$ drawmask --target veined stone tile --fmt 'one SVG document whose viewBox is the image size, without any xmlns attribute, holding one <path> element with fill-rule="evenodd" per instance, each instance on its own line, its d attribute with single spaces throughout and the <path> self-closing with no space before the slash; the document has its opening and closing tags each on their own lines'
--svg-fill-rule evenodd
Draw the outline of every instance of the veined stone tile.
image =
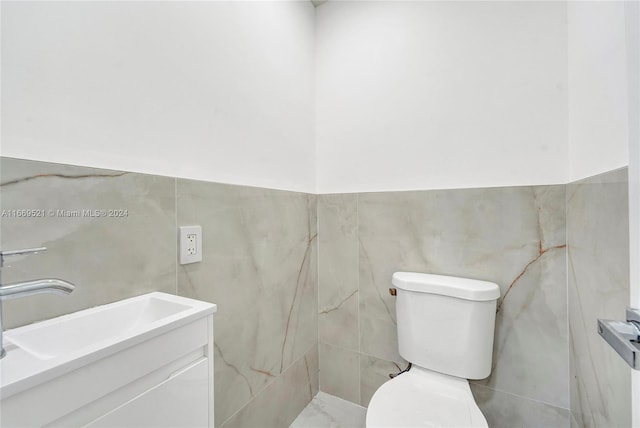
<svg viewBox="0 0 640 428">
<path fill-rule="evenodd" d="M 23 299 L 15 299 L 3 306 L 5 328 L 11 328 L 49 318 L 153 291 L 176 293 L 175 180 L 171 178 L 7 158 L 1 158 L 1 210 L 42 210 L 43 217 L 18 217 L 7 215 L 1 218 L 1 248 L 5 250 L 47 246 L 48 252 L 7 258 L 2 271 L 3 283 L 47 277 L 61 278 L 76 284 L 76 290 L 69 296 L 36 295 Z M 96 210 L 104 210 L 108 216 L 95 216 Z M 91 215 L 82 210 L 94 211 Z"/>
<path fill-rule="evenodd" d="M 568 359 L 566 321 L 566 256 L 564 251 L 554 251 L 544 255 L 529 267 L 519 281 L 518 287 L 513 287 L 497 317 L 492 375 L 485 380 L 476 382 L 518 395 L 538 399 L 544 398 L 549 402 L 561 406 L 568 406 Z"/>
<path fill-rule="evenodd" d="M 178 225 L 200 224 L 203 229 L 203 262 L 181 266 L 179 270 L 178 283 L 179 294 L 216 303 L 219 308 L 215 318 L 216 366 L 216 420 L 219 425 L 257 397 L 267 385 L 273 382 L 312 347 L 317 345 L 318 335 L 317 312 L 317 239 L 316 196 L 301 193 L 183 180 L 178 180 Z"/>
<path fill-rule="evenodd" d="M 253 428 L 276 427 L 286 427 L 290 425 L 318 392 L 318 347 L 314 346 L 309 351 L 296 361 L 280 376 L 275 379 L 260 393 L 250 402 L 220 426 L 222 428 Z"/>
<path fill-rule="evenodd" d="M 491 428 L 511 428 L 515 427 L 530 428 L 569 428 L 571 423 L 570 413 L 568 409 L 557 407 L 498 391 L 478 385 L 472 384 L 471 389 L 477 403 Z"/>
<path fill-rule="evenodd" d="M 318 196 L 319 250 L 319 336 L 321 342 L 357 351 L 359 347 L 358 320 L 358 252 L 357 229 L 357 197 L 354 193 L 340 195 L 322 195 Z"/>
<path fill-rule="evenodd" d="M 569 310 L 571 365 L 571 408 L 577 426 L 592 427 L 631 427 L 631 369 L 596 332 L 596 319 L 622 319 L 629 300 L 629 264 L 628 191 L 627 172 L 625 168 L 569 184 L 567 191 L 567 212 L 569 271 Z"/>
<path fill-rule="evenodd" d="M 360 389 L 359 356 L 357 352 L 342 348 L 336 347 L 331 345 L 320 343 L 319 347 L 320 369 L 320 389 L 324 392 L 354 403 L 359 403 L 360 399 Z"/>
<path fill-rule="evenodd" d="M 397 353 L 395 301 L 388 293 L 392 273 L 401 270 L 454 275 L 493 281 L 501 285 L 492 376 L 471 386 L 491 426 L 628 426 L 630 422 L 629 369 L 595 332 L 595 318 L 621 318 L 628 296 L 628 247 L 626 170 L 619 170 L 568 185 L 566 201 L 569 216 L 564 219 L 565 186 L 550 186 L 313 196 L 300 193 L 182 180 L 178 180 L 178 225 L 201 224 L 204 232 L 204 262 L 178 267 L 179 293 L 219 304 L 219 313 L 215 316 L 216 420 L 226 426 L 286 426 L 298 413 L 273 414 L 273 409 L 283 409 L 273 395 L 294 396 L 294 410 L 318 392 L 318 364 L 326 369 L 324 383 L 351 400 L 366 405 L 377 388 L 406 364 Z M 70 297 L 40 296 L 14 300 L 4 306 L 5 326 L 9 328 L 152 291 L 176 292 L 176 180 L 172 178 L 5 158 L 1 159 L 1 210 L 39 209 L 70 212 L 97 209 L 127 209 L 127 217 L 102 218 L 60 213 L 42 218 L 2 217 L 2 249 L 48 245 L 48 253 L 8 259 L 3 275 L 3 283 L 47 276 L 62 277 L 79 285 Z M 569 305 L 570 343 L 567 327 L 565 222 L 569 237 Z M 318 363 L 318 318 L 321 341 Z M 567 391 L 571 371 L 571 404 Z M 569 403 L 575 417 L 566 416 Z M 318 257 L 320 262 L 320 287 L 318 291 Z"/>
<path fill-rule="evenodd" d="M 570 426 L 572 428 L 577 428 L 585 426 L 581 423 L 579 423 L 572 411 L 571 413 L 571 417 Z"/>
<path fill-rule="evenodd" d="M 366 421 L 366 408 L 320 391 L 313 400 L 293 422 L 290 428 L 338 428 L 342 427 L 347 428 L 364 428 Z"/>
<path fill-rule="evenodd" d="M 361 353 L 394 362 L 400 358 L 397 352 L 395 300 L 388 292 L 393 271 L 412 271 L 466 277 L 496 282 L 501 287 L 494 351 L 493 375 L 482 383 L 500 390 L 568 408 L 568 368 L 566 296 L 565 199 L 564 186 L 538 186 L 476 189 L 370 193 L 358 195 L 360 326 Z"/>
</svg>

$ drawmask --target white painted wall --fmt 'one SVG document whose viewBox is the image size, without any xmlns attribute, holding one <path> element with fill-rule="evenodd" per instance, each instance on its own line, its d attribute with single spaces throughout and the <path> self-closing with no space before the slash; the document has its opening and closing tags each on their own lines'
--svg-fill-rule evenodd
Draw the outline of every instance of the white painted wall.
<svg viewBox="0 0 640 428">
<path fill-rule="evenodd" d="M 314 7 L 308 2 L 2 2 L 2 156 L 135 171 L 214 181 L 312 192 L 315 188 L 313 111 L 314 59 Z"/>
<path fill-rule="evenodd" d="M 629 163 L 627 140 L 627 82 L 624 2 L 614 1 L 569 1 L 568 6 L 568 59 L 569 81 L 569 182 L 625 166 Z"/>
<path fill-rule="evenodd" d="M 568 157 L 567 138 L 567 49 L 566 2 L 334 2 L 330 1 L 317 9 L 316 29 L 317 51 L 317 186 L 319 193 L 522 185 L 566 182 Z"/>
<path fill-rule="evenodd" d="M 2 2 L 2 125 L 0 153 L 5 156 L 143 172 L 214 181 L 322 193 L 563 183 L 626 165 L 626 95 L 623 3 L 617 2 L 515 2 L 327 2 L 315 10 L 308 1 L 212 2 L 6 2 Z"/>
</svg>

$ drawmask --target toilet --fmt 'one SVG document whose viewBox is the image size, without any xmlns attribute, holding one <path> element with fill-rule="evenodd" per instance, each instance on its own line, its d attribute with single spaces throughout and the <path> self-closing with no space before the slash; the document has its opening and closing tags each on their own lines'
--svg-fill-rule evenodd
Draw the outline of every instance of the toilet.
<svg viewBox="0 0 640 428">
<path fill-rule="evenodd" d="M 366 427 L 488 427 L 487 421 L 477 405 L 471 392 L 468 379 L 484 379 L 491 373 L 496 304 L 500 294 L 498 285 L 490 282 L 455 277 L 409 272 L 395 272 L 391 279 L 396 291 L 396 302 L 398 345 L 400 355 L 412 365 L 410 369 L 382 385 L 373 395 L 366 413 Z"/>
</svg>

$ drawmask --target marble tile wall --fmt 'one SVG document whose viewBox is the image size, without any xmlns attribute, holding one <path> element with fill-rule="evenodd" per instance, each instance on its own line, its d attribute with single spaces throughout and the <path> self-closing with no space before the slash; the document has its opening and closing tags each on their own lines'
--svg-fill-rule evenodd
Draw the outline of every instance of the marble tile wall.
<svg viewBox="0 0 640 428">
<path fill-rule="evenodd" d="M 396 270 L 433 272 L 495 281 L 501 286 L 492 376 L 472 384 L 473 394 L 492 426 L 569 426 L 571 417 L 574 426 L 628 426 L 630 415 L 629 370 L 590 328 L 597 317 L 620 318 L 628 296 L 626 170 L 616 171 L 565 186 L 553 186 L 326 195 L 314 195 L 4 158 L 0 160 L 0 211 L 0 243 L 3 249 L 47 245 L 49 252 L 9 259 L 2 271 L 3 283 L 44 276 L 62 277 L 78 284 L 78 290 L 66 298 L 45 295 L 13 300 L 3 306 L 6 329 L 155 290 L 179 294 L 217 303 L 215 360 L 216 427 L 287 426 L 319 390 L 366 406 L 377 387 L 407 364 L 397 353 L 394 299 L 388 294 L 391 275 Z M 203 263 L 182 266 L 177 263 L 177 225 L 202 224 L 204 234 Z M 99 218 L 72 214 L 83 209 L 128 210 L 124 217 Z M 44 217 L 16 217 L 9 212 L 27 209 L 45 210 Z M 569 235 L 569 272 L 565 270 Z"/>
<path fill-rule="evenodd" d="M 237 426 L 243 421 L 258 421 L 265 418 L 290 416 L 289 424 L 297 414 L 291 410 L 286 413 L 276 409 L 265 410 L 259 403 L 273 403 L 274 389 L 280 385 L 287 390 L 303 383 L 306 370 L 311 378 L 304 389 L 297 391 L 297 396 L 304 397 L 302 408 L 296 401 L 282 404 L 299 412 L 310 401 L 309 390 L 318 391 L 314 380 L 318 369 L 317 346 L 317 239 L 316 196 L 293 192 L 183 180 L 177 180 L 178 224 L 200 224 L 203 229 L 203 262 L 179 267 L 178 294 L 218 303 L 219 309 L 215 319 L 215 368 L 216 424 L 225 427 Z"/>
<path fill-rule="evenodd" d="M 48 246 L 48 252 L 32 256 L 13 258 L 2 268 L 3 283 L 47 276 L 59 277 L 77 283 L 77 290 L 68 297 L 42 295 L 12 300 L 4 305 L 5 328 L 9 328 L 156 290 L 218 303 L 219 311 L 215 318 L 215 401 L 216 426 L 288 426 L 318 391 L 317 260 L 316 196 L 299 193 L 176 179 L 172 178 L 4 158 L 0 162 L 0 210 L 44 209 L 45 218 L 0 216 L 0 244 L 3 249 Z M 200 224 L 203 228 L 203 263 L 183 266 L 177 264 L 177 225 Z M 84 209 L 127 209 L 127 216 L 114 218 L 50 215 L 49 210 L 74 211 Z"/>
<path fill-rule="evenodd" d="M 553 186 L 321 195 L 318 199 L 320 288 L 319 293 L 320 387 L 323 391 L 366 406 L 375 390 L 393 373 L 407 365 L 397 352 L 395 301 L 388 293 L 392 273 L 399 270 L 436 273 L 489 280 L 499 284 L 502 296 L 498 306 L 493 373 L 487 380 L 473 382 L 473 391 L 492 426 L 540 426 L 536 421 L 549 421 L 550 426 L 569 426 L 569 384 L 566 280 L 565 185 Z"/>
<path fill-rule="evenodd" d="M 4 327 L 10 328 L 86 308 L 153 291 L 176 292 L 175 184 L 173 179 L 163 177 L 13 159 L 1 158 L 0 163 L 0 209 L 6 214 L 0 217 L 0 243 L 2 249 L 15 249 L 46 246 L 49 251 L 33 255 L 7 258 L 2 271 L 2 282 L 6 283 L 42 277 L 58 277 L 75 283 L 78 287 L 70 296 L 40 295 L 8 301 L 3 305 Z M 84 209 L 127 210 L 127 216 L 101 218 L 74 215 L 75 211 Z M 11 217 L 11 210 L 44 210 L 44 217 Z"/>
<path fill-rule="evenodd" d="M 569 274 L 568 278 L 571 386 L 571 409 L 576 426 L 593 427 L 631 427 L 631 369 L 596 333 L 596 318 L 623 320 L 624 310 L 629 305 L 629 266 L 628 189 L 627 168 L 603 174 L 567 185 L 567 208 L 568 258 Z"/>
</svg>

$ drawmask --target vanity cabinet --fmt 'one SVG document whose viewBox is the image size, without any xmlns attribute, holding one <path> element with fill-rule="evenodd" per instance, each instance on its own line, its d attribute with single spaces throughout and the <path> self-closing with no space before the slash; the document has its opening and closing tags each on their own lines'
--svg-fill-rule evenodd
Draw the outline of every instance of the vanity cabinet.
<svg viewBox="0 0 640 428">
<path fill-rule="evenodd" d="M 168 428 L 183 427 L 204 427 L 211 426 L 209 422 L 208 375 L 208 358 L 202 358 L 173 376 L 87 425 L 87 427 L 98 428 L 107 428 L 131 426 L 140 427 Z"/>
<path fill-rule="evenodd" d="M 148 332 L 137 340 L 118 342 L 99 352 L 90 353 L 44 372 L 37 379 L 37 384 L 29 385 L 29 377 L 21 385 L 23 390 L 15 391 L 8 386 L 0 400 L 0 424 L 1 428 L 26 427 L 91 427 L 95 428 L 134 427 L 214 427 L 213 350 L 213 312 L 200 317 L 184 321 L 176 326 L 170 323 L 155 331 Z"/>
</svg>

